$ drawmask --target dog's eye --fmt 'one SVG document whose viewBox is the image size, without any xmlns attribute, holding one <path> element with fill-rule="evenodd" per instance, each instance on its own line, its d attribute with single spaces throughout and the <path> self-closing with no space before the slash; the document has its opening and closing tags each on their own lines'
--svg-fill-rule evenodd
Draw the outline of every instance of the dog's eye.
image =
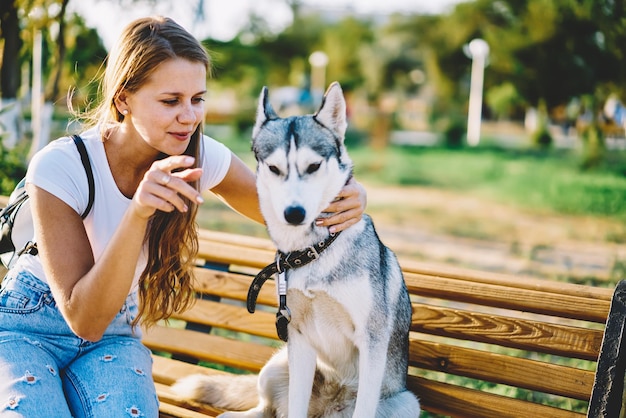
<svg viewBox="0 0 626 418">
<path fill-rule="evenodd" d="M 269 165 L 268 167 L 271 172 L 276 175 L 280 175 L 280 170 L 274 165 Z"/>
<path fill-rule="evenodd" d="M 320 168 L 321 164 L 322 163 L 313 163 L 315 164 L 310 164 L 307 168 L 306 172 L 307 174 L 311 174 L 315 172 Z"/>
</svg>

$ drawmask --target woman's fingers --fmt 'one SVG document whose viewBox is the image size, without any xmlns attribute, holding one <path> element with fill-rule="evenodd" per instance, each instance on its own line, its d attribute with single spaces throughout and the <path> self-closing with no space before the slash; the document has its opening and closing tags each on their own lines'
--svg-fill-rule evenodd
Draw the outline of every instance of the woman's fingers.
<svg viewBox="0 0 626 418">
<path fill-rule="evenodd" d="M 151 214 L 156 210 L 168 212 L 176 210 L 183 212 L 189 210 L 185 198 L 192 202 L 202 203 L 203 200 L 200 193 L 189 183 L 199 179 L 203 170 L 199 168 L 189 168 L 194 162 L 194 158 L 187 156 L 172 156 L 156 162 L 151 167 L 140 184 L 135 195 L 137 203 L 145 208 L 142 212 Z"/>
<path fill-rule="evenodd" d="M 351 179 L 341 191 L 337 197 L 324 211 L 326 213 L 331 213 L 332 215 L 328 217 L 318 219 L 317 226 L 328 226 L 331 233 L 341 231 L 355 224 L 361 219 L 366 207 L 367 199 L 366 191 L 361 184 Z"/>
</svg>

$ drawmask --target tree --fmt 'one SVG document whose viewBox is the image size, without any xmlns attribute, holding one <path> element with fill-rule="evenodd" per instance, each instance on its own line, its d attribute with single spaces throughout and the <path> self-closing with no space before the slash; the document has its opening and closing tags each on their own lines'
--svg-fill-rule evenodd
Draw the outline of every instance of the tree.
<svg viewBox="0 0 626 418">
<path fill-rule="evenodd" d="M 512 81 L 530 105 L 537 105 L 544 100 L 549 108 L 568 102 L 571 98 L 586 94 L 593 94 L 596 86 L 615 78 L 615 73 L 611 69 L 615 64 L 615 55 L 603 47 L 598 38 L 600 32 L 599 23 L 592 18 L 593 2 L 530 0 L 523 2 L 518 1 L 500 2 L 497 11 L 500 16 L 510 16 L 511 25 L 488 26 L 485 35 L 493 46 L 493 58 L 490 72 L 495 82 Z"/>
<path fill-rule="evenodd" d="M 416 25 L 425 38 L 431 60 L 429 67 L 442 91 L 451 97 L 461 99 L 465 96 L 469 61 L 462 53 L 462 47 L 472 39 L 478 37 L 485 39 L 490 46 L 489 65 L 486 70 L 485 89 L 497 88 L 506 83 L 513 85 L 520 98 L 529 106 L 549 108 L 569 102 L 572 98 L 587 95 L 595 96 L 607 86 L 624 82 L 626 78 L 624 70 L 626 63 L 622 47 L 626 32 L 626 23 L 623 19 L 624 2 L 605 0 L 601 2 L 590 0 L 478 0 L 457 5 L 450 15 L 419 19 Z"/>
<path fill-rule="evenodd" d="M 57 47 L 55 57 L 54 75 L 51 78 L 50 91 L 48 95 L 55 102 L 59 97 L 59 86 L 64 65 L 64 61 L 67 49 L 66 46 L 65 36 L 66 30 L 66 13 L 69 0 L 61 0 L 59 11 L 55 19 L 58 25 L 58 31 L 56 39 L 56 45 Z"/>
<path fill-rule="evenodd" d="M 17 99 L 20 82 L 21 65 L 20 52 L 22 46 L 18 15 L 17 0 L 5 0 L 0 3 L 0 34 L 3 41 L 2 58 L 0 70 L 0 92 L 1 96 L 0 117 L 0 122 L 5 132 L 2 142 L 7 147 L 12 148 L 18 140 L 20 130 L 19 117 L 21 111 Z"/>
<path fill-rule="evenodd" d="M 29 63 L 33 50 L 34 33 L 39 32 L 42 36 L 42 73 L 47 82 L 43 91 L 47 108 L 42 125 L 48 125 L 52 116 L 52 103 L 63 103 L 68 89 L 69 79 L 73 78 L 78 83 L 83 83 L 82 76 L 88 73 L 93 76 L 92 71 L 85 69 L 95 65 L 100 65 L 106 54 L 101 41 L 94 30 L 88 33 L 82 20 L 71 19 L 68 27 L 67 8 L 70 0 L 1 0 L 0 5 L 0 37 L 2 41 L 2 65 L 0 71 L 0 90 L 2 97 L 2 107 L 10 107 L 10 111 L 4 110 L 0 115 L 0 121 L 5 127 L 8 134 L 17 134 L 12 138 L 6 134 L 4 143 L 12 147 L 19 138 L 22 113 L 18 96 L 21 83 L 21 69 L 23 65 Z M 72 73 L 75 61 L 66 61 L 68 53 L 76 55 L 68 46 L 68 30 L 75 35 L 69 40 L 72 45 L 81 43 L 80 36 L 89 36 L 91 41 L 80 46 L 85 50 L 76 71 Z M 47 143 L 49 135 L 44 127 L 42 134 L 43 139 L 38 142 L 38 138 L 34 138 L 32 153 Z M 122 4 L 132 0 L 111 0 Z M 150 3 L 157 0 L 135 0 Z M 100 61 L 94 65 L 94 58 Z M 74 27 L 80 25 L 79 31 Z M 200 5 L 203 0 L 197 0 Z"/>
<path fill-rule="evenodd" d="M 22 46 L 18 16 L 17 0 L 6 0 L 0 3 L 0 32 L 1 36 L 4 41 L 2 52 L 2 65 L 0 69 L 0 91 L 3 98 L 16 99 L 20 84 L 20 50 Z"/>
<path fill-rule="evenodd" d="M 95 29 L 86 27 L 84 20 L 80 16 L 74 15 L 68 21 L 68 27 L 66 32 L 67 46 L 67 52 L 63 72 L 66 76 L 61 79 L 60 87 L 62 91 L 67 91 L 70 89 L 74 91 L 73 98 L 77 106 L 80 107 L 80 103 L 91 101 L 98 93 L 95 81 L 107 55 L 107 51 L 104 46 L 100 37 Z"/>
<path fill-rule="evenodd" d="M 585 147 L 583 166 L 595 165 L 601 160 L 603 149 L 603 135 L 600 122 L 596 117 L 599 109 L 607 96 L 607 87 L 624 79 L 619 70 L 625 65 L 622 49 L 605 43 L 607 38 L 613 39 L 615 33 L 623 32 L 625 24 L 612 13 L 621 13 L 620 8 L 604 9 L 606 13 L 599 15 L 597 1 L 556 1 L 528 0 L 523 8 L 521 2 L 510 2 L 512 6 L 517 6 L 519 10 L 512 10 L 518 14 L 522 29 L 519 34 L 526 34 L 530 41 L 517 43 L 517 48 L 509 48 L 508 55 L 516 67 L 525 69 L 523 74 L 507 71 L 501 74 L 514 82 L 517 89 L 531 105 L 549 109 L 566 104 L 575 98 L 583 97 L 588 104 L 591 120 L 581 133 Z M 508 31 L 501 31 L 499 38 L 504 37 Z M 494 74 L 499 69 L 494 65 Z M 540 133 L 537 138 L 546 137 Z M 613 6 L 621 2 L 612 2 Z"/>
<path fill-rule="evenodd" d="M 607 51 L 615 59 L 606 70 L 610 75 L 605 87 L 620 95 L 621 99 L 626 101 L 626 51 L 623 49 L 626 44 L 626 21 L 623 19 L 626 14 L 626 5 L 624 1 L 616 0 L 586 0 L 584 3 L 590 14 L 590 19 L 596 23 L 598 27 L 597 40 L 603 50 Z"/>
</svg>

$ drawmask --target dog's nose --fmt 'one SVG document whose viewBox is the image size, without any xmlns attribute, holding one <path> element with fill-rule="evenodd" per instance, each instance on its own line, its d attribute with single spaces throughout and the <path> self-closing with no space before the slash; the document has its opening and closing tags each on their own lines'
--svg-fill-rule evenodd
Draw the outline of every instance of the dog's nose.
<svg viewBox="0 0 626 418">
<path fill-rule="evenodd" d="M 286 221 L 290 224 L 294 225 L 298 225 L 302 223 L 305 217 L 306 213 L 304 209 L 300 206 L 291 206 L 286 208 L 284 212 L 284 217 Z"/>
</svg>

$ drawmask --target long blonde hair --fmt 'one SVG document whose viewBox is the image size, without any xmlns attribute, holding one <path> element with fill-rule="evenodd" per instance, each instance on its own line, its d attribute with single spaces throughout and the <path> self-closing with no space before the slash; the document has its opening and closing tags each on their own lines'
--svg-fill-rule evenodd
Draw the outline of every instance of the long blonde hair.
<svg viewBox="0 0 626 418">
<path fill-rule="evenodd" d="M 100 86 L 101 103 L 89 113 L 88 120 L 95 126 L 99 126 L 104 140 L 112 128 L 122 122 L 124 117 L 115 106 L 115 99 L 123 92 L 136 92 L 160 64 L 175 57 L 204 64 L 208 74 L 210 70 L 210 59 L 207 51 L 193 36 L 170 18 L 162 17 L 147 17 L 135 20 L 125 28 L 116 46 L 111 50 Z M 157 211 L 150 220 L 145 239 L 148 251 L 148 262 L 139 279 L 139 295 L 140 301 L 139 314 L 132 325 L 143 324 L 151 327 L 160 320 L 168 318 L 173 313 L 187 309 L 194 300 L 193 281 L 193 266 L 198 249 L 197 227 L 195 220 L 197 205 L 187 200 L 188 212 L 174 211 L 170 213 Z M 195 157 L 196 162 L 200 161 L 202 126 L 201 122 L 192 136 L 188 147 L 184 153 Z M 199 191 L 199 185 L 196 181 L 193 185 Z"/>
</svg>

